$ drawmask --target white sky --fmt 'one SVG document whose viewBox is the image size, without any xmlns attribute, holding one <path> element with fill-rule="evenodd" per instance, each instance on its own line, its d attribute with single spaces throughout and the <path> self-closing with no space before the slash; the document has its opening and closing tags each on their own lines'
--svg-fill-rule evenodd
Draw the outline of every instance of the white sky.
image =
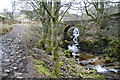
<svg viewBox="0 0 120 80">
<path fill-rule="evenodd" d="M 8 10 L 11 10 L 11 0 L 0 0 L 0 12 L 3 12 L 6 7 Z"/>
<path fill-rule="evenodd" d="M 11 9 L 11 1 L 13 0 L 0 0 L 0 12 L 3 12 L 5 10 L 3 9 L 8 9 L 9 12 Z M 113 1 L 120 1 L 120 0 L 110 0 Z M 64 0 L 67 1 L 69 0 Z"/>
</svg>

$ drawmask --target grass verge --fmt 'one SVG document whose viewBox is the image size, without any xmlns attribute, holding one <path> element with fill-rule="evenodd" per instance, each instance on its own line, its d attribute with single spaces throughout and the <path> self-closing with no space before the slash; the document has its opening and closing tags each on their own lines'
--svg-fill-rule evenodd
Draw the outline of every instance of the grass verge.
<svg viewBox="0 0 120 80">
<path fill-rule="evenodd" d="M 33 62 L 34 62 L 36 69 L 37 67 L 38 72 L 48 77 L 52 76 L 51 75 L 51 74 L 50 70 L 46 67 L 46 63 L 42 61 L 35 59 L 32 57 L 31 57 Z"/>
<path fill-rule="evenodd" d="M 0 35 L 3 34 L 4 34 L 10 31 L 13 27 L 10 25 L 4 24 L 0 24 Z"/>
</svg>

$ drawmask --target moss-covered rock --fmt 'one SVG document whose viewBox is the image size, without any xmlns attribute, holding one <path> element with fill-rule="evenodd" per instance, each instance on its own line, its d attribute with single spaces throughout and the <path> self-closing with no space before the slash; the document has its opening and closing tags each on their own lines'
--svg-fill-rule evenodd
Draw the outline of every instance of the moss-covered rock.
<svg viewBox="0 0 120 80">
<path fill-rule="evenodd" d="M 65 50 L 64 53 L 65 51 L 65 56 L 69 58 L 72 56 L 72 52 L 74 51 L 71 50 Z"/>
<path fill-rule="evenodd" d="M 110 57 L 106 56 L 105 59 L 106 62 L 111 62 L 111 61 Z"/>
<path fill-rule="evenodd" d="M 44 48 L 45 44 L 45 42 L 41 40 L 39 40 L 37 46 L 39 49 Z"/>
</svg>

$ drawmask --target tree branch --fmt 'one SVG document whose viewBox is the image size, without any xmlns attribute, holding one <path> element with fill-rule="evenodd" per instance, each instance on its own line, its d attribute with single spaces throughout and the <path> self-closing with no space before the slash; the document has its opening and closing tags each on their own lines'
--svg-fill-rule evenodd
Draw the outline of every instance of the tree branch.
<svg viewBox="0 0 120 80">
<path fill-rule="evenodd" d="M 92 16 L 93 15 L 89 14 L 86 4 L 86 2 L 84 1 L 86 14 L 92 18 L 96 23 L 97 21 L 97 19 Z"/>
<path fill-rule="evenodd" d="M 36 12 L 38 14 L 39 14 L 38 10 L 35 8 L 35 4 L 32 2 L 30 3 L 33 8 Z M 39 15 L 38 15 L 41 21 L 42 21 L 42 17 Z"/>
<path fill-rule="evenodd" d="M 50 12 L 46 7 L 43 1 L 42 4 L 43 7 L 47 12 L 50 17 L 53 18 L 53 17 Z"/>
<path fill-rule="evenodd" d="M 63 18 L 66 13 L 70 8 L 71 6 L 71 2 L 69 6 L 67 9 L 66 9 L 62 16 L 58 22 L 60 22 Z"/>
</svg>

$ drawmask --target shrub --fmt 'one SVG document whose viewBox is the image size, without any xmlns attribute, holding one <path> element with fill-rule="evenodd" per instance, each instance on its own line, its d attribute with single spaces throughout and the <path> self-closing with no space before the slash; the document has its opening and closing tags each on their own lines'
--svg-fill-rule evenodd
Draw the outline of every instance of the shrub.
<svg viewBox="0 0 120 80">
<path fill-rule="evenodd" d="M 65 51 L 65 56 L 69 58 L 72 56 L 72 52 L 74 51 L 71 50 L 65 50 L 64 53 Z"/>
<path fill-rule="evenodd" d="M 105 49 L 104 48 L 104 53 L 108 56 L 112 57 L 116 57 L 117 60 L 120 60 L 120 40 L 112 40 L 109 42 L 109 46 Z"/>
<path fill-rule="evenodd" d="M 120 60 L 120 40 L 116 40 L 109 38 L 111 37 L 102 36 L 98 36 L 94 42 L 88 41 L 83 40 L 85 41 L 79 41 L 81 42 L 80 47 L 80 49 L 85 51 L 99 54 L 105 54 L 107 56 L 112 57 L 116 57 L 116 60 Z"/>
<path fill-rule="evenodd" d="M 0 24 L 0 34 L 4 34 L 10 31 L 13 27 L 9 25 L 2 24 L 1 26 Z"/>
<path fill-rule="evenodd" d="M 45 44 L 42 40 L 39 40 L 37 46 L 39 49 L 44 48 Z"/>
</svg>

